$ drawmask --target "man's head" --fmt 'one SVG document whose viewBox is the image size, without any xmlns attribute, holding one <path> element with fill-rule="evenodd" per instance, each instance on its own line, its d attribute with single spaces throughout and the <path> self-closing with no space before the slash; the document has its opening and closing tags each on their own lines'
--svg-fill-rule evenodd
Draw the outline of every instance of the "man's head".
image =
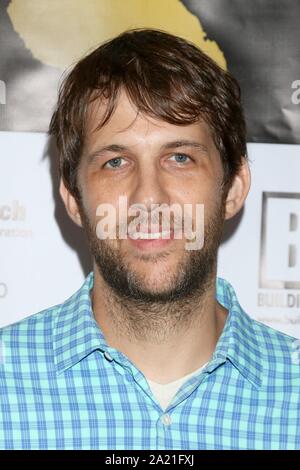
<svg viewBox="0 0 300 470">
<path fill-rule="evenodd" d="M 221 69 L 195 46 L 180 38 L 158 30 L 133 30 L 124 33 L 101 46 L 78 63 L 67 77 L 61 87 L 57 108 L 52 118 L 49 132 L 55 136 L 60 156 L 61 191 L 68 213 L 75 222 L 85 227 L 92 252 L 102 277 L 119 295 L 147 301 L 168 301 L 189 296 L 204 289 L 215 273 L 217 252 L 221 237 L 224 220 L 233 216 L 241 207 L 248 192 L 250 179 L 246 158 L 245 124 L 240 99 L 239 86 L 229 74 Z M 96 235 L 97 207 L 108 202 L 119 212 L 119 196 L 127 197 L 128 205 L 142 204 L 147 214 L 153 204 L 204 205 L 205 224 L 203 249 L 187 252 L 184 239 L 173 240 L 99 240 Z M 171 224 L 174 230 L 174 219 Z"/>
</svg>

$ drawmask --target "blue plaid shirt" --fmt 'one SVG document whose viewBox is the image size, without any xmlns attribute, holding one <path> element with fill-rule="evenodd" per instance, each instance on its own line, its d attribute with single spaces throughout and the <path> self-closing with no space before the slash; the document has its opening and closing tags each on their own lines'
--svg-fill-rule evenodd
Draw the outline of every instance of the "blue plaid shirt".
<svg viewBox="0 0 300 470">
<path fill-rule="evenodd" d="M 241 309 L 232 286 L 224 280 L 217 277 L 217 299 L 229 312 L 225 325 L 210 361 L 204 369 L 187 380 L 177 392 L 167 409 L 163 410 L 151 391 L 143 373 L 121 352 L 107 345 L 103 334 L 93 316 L 89 292 L 93 285 L 93 273 L 90 273 L 81 288 L 64 303 L 33 315 L 0 330 L 2 358 L 0 366 L 0 449 L 104 449 L 108 450 L 127 449 L 165 450 L 226 449 L 300 449 L 300 361 L 295 359 L 294 338 L 262 324 L 253 319 Z"/>
</svg>

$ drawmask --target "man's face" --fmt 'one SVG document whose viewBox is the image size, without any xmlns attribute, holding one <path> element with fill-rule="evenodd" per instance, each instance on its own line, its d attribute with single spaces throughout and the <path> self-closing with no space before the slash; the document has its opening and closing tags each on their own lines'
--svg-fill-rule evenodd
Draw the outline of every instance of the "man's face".
<svg viewBox="0 0 300 470">
<path fill-rule="evenodd" d="M 223 170 L 219 154 L 215 146 L 208 125 L 203 122 L 179 126 L 139 114 L 129 101 L 125 93 L 122 93 L 115 111 L 106 125 L 97 131 L 93 131 L 100 120 L 103 110 L 101 106 L 91 113 L 88 124 L 88 133 L 78 173 L 78 183 L 81 193 L 80 212 L 83 225 L 86 230 L 92 254 L 103 278 L 119 295 L 147 301 L 169 301 L 176 298 L 183 298 L 204 287 L 214 271 L 217 251 L 221 236 L 223 224 L 223 196 L 221 188 L 223 177 Z M 184 232 L 181 238 L 173 238 L 174 219 L 171 219 L 171 238 L 163 239 L 159 238 L 134 240 L 130 237 L 100 240 L 97 236 L 96 229 L 99 217 L 95 214 L 99 205 L 109 204 L 116 209 L 116 215 L 120 212 L 120 196 L 126 197 L 128 209 L 132 204 L 141 204 L 144 209 L 142 213 L 149 216 L 153 204 L 171 206 L 175 204 L 184 210 L 185 204 L 193 208 L 192 220 L 194 230 L 196 226 L 196 204 L 203 204 L 205 225 L 203 248 L 196 250 L 188 250 Z M 144 232 L 152 229 L 142 224 L 136 229 Z M 158 232 L 163 229 L 159 222 L 153 231 Z M 105 150 L 102 147 L 115 146 Z M 128 224 L 132 218 L 126 217 Z"/>
</svg>

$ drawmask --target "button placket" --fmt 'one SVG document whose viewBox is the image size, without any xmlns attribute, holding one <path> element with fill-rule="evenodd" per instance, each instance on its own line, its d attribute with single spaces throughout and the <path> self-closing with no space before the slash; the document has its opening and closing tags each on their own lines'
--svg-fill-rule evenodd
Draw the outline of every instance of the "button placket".
<svg viewBox="0 0 300 470">
<path fill-rule="evenodd" d="M 172 422 L 171 416 L 167 413 L 166 413 L 162 415 L 161 420 L 164 425 L 169 426 Z"/>
</svg>

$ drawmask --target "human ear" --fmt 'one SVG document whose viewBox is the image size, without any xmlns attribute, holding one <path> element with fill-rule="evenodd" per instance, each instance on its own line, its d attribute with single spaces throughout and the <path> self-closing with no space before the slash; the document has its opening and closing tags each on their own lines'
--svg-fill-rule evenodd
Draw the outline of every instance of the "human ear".
<svg viewBox="0 0 300 470">
<path fill-rule="evenodd" d="M 61 177 L 59 191 L 65 206 L 67 212 L 69 216 L 78 226 L 82 227 L 82 223 L 78 206 L 76 199 L 74 197 L 67 188 L 64 183 L 62 178 Z"/>
<path fill-rule="evenodd" d="M 225 219 L 229 219 L 236 215 L 242 207 L 247 196 L 250 188 L 251 182 L 251 176 L 248 162 L 246 158 L 242 156 L 242 163 L 237 174 L 235 175 L 231 186 L 228 192 L 225 203 Z"/>
</svg>

